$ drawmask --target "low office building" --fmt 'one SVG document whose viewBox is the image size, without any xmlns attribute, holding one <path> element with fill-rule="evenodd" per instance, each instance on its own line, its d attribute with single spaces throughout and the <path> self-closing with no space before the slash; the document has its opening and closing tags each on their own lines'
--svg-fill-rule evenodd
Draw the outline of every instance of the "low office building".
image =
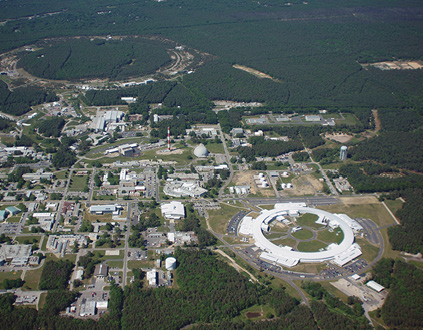
<svg viewBox="0 0 423 331">
<path fill-rule="evenodd" d="M 20 213 L 21 211 L 21 210 L 13 206 L 10 206 L 4 209 L 9 212 L 12 215 L 10 216 L 14 216 Z"/>
<path fill-rule="evenodd" d="M 172 202 L 165 204 L 164 203 L 161 207 L 161 211 L 163 216 L 168 219 L 180 219 L 185 217 L 185 212 L 184 205 L 180 202 L 176 201 L 172 201 Z"/>
<path fill-rule="evenodd" d="M 99 215 L 108 214 L 119 215 L 122 208 L 122 206 L 118 205 L 92 205 L 94 206 L 90 206 L 90 213 Z"/>
<path fill-rule="evenodd" d="M 108 268 L 107 264 L 103 263 L 102 263 L 98 265 L 97 265 L 94 272 L 94 276 L 99 279 L 104 279 L 107 277 L 108 273 Z"/>
</svg>

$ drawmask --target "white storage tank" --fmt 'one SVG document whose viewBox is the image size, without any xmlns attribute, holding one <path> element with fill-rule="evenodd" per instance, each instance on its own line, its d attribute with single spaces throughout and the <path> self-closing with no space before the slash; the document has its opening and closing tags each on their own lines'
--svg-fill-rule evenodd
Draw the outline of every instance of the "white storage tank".
<svg viewBox="0 0 423 331">
<path fill-rule="evenodd" d="M 263 173 L 259 173 L 259 177 L 262 178 L 264 178 L 264 174 Z"/>
<path fill-rule="evenodd" d="M 167 270 L 172 270 L 176 269 L 176 258 L 172 257 L 168 257 L 165 261 L 165 266 Z"/>
<path fill-rule="evenodd" d="M 282 189 L 285 189 L 287 187 L 286 183 L 282 183 L 281 186 Z"/>
</svg>

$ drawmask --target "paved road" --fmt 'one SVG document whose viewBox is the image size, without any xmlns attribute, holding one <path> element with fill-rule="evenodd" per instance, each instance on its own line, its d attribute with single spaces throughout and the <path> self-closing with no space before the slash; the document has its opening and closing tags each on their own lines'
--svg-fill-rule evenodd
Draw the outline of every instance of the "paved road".
<svg viewBox="0 0 423 331">
<path fill-rule="evenodd" d="M 229 169 L 230 171 L 230 176 L 222 186 L 219 191 L 219 199 L 221 199 L 223 194 L 224 190 L 231 181 L 232 181 L 233 175 L 234 174 L 232 164 L 230 160 L 230 156 L 228 151 L 227 146 L 224 135 L 221 128 L 220 123 L 218 125 L 218 129 L 220 134 L 220 138 L 222 142 L 227 160 Z"/>
<path fill-rule="evenodd" d="M 132 203 L 128 201 L 127 206 L 127 217 L 126 226 L 127 230 L 125 234 L 125 242 L 124 257 L 123 272 L 122 287 L 124 288 L 126 284 L 127 276 L 127 269 L 128 253 L 129 243 L 128 245 L 129 236 L 131 225 L 131 207 Z"/>
</svg>

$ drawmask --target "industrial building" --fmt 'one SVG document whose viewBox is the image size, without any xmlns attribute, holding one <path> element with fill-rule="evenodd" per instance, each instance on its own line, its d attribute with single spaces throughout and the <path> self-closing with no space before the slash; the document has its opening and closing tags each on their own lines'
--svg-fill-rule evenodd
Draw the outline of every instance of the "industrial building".
<svg viewBox="0 0 423 331">
<path fill-rule="evenodd" d="M 181 202 L 177 201 L 172 201 L 172 202 L 164 204 L 161 205 L 161 211 L 163 216 L 168 219 L 180 219 L 185 217 L 185 211 L 184 206 Z"/>
<path fill-rule="evenodd" d="M 107 125 L 112 124 L 118 123 L 124 116 L 124 112 L 118 111 L 119 110 L 115 110 L 111 111 L 107 111 L 103 114 L 95 116 L 93 118 L 91 126 L 96 132 L 102 131 L 106 129 Z"/>
<path fill-rule="evenodd" d="M 101 215 L 106 214 L 119 215 L 121 210 L 122 210 L 122 206 L 118 205 L 92 205 L 94 206 L 90 206 L 90 213 L 93 214 Z"/>
<path fill-rule="evenodd" d="M 354 235 L 353 230 L 343 218 L 325 211 L 313 208 L 307 207 L 303 204 L 285 203 L 287 204 L 276 204 L 274 209 L 270 210 L 263 210 L 259 216 L 255 219 L 251 217 L 244 217 L 241 224 L 240 233 L 246 235 L 251 235 L 255 241 L 255 245 L 263 251 L 259 257 L 265 260 L 280 264 L 287 267 L 292 267 L 300 262 L 319 263 L 326 261 L 332 260 L 337 264 L 342 266 L 351 261 L 362 254 L 359 245 L 354 243 Z M 317 252 L 304 252 L 294 251 L 292 247 L 286 246 L 281 247 L 274 244 L 264 236 L 263 230 L 267 231 L 268 227 L 271 222 L 279 217 L 290 216 L 297 216 L 304 213 L 314 214 L 319 217 L 319 221 L 326 220 L 329 226 L 339 227 L 344 232 L 344 238 L 340 244 L 331 244 L 324 250 Z"/>
<path fill-rule="evenodd" d="M 24 245 L 9 245 L 3 244 L 0 248 L 0 261 L 5 261 L 10 262 L 11 265 L 18 267 L 27 265 L 28 260 L 32 253 L 32 244 Z"/>
<path fill-rule="evenodd" d="M 51 180 L 53 179 L 53 173 L 51 172 L 44 172 L 41 168 L 34 173 L 26 173 L 22 175 L 22 178 L 25 180 L 34 181 L 38 181 L 42 179 Z"/>
<path fill-rule="evenodd" d="M 196 183 L 190 182 L 184 182 L 177 181 L 173 182 L 167 182 L 163 190 L 163 192 L 167 195 L 174 197 L 182 197 L 186 196 L 195 197 L 199 197 L 203 195 L 207 192 L 207 190 L 203 188 L 198 186 Z"/>
</svg>

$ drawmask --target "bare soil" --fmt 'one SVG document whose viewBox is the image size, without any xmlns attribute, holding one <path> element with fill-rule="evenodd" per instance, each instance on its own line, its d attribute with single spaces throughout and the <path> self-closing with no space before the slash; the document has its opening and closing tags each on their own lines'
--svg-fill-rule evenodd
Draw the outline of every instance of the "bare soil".
<svg viewBox="0 0 423 331">
<path fill-rule="evenodd" d="M 259 78 L 265 78 L 270 79 L 274 81 L 279 81 L 269 75 L 252 68 L 241 65 L 236 64 L 232 66 L 235 68 L 244 71 L 253 75 Z"/>
<path fill-rule="evenodd" d="M 341 200 L 343 204 L 348 205 L 353 205 L 372 204 L 378 204 L 379 202 L 379 200 L 375 197 L 370 196 L 367 196 L 363 197 L 340 197 Z"/>
<path fill-rule="evenodd" d="M 343 134 L 326 134 L 325 137 L 327 139 L 333 140 L 342 143 L 346 143 L 350 141 L 353 137 L 353 136 L 347 134 L 341 133 Z"/>
<path fill-rule="evenodd" d="M 292 180 L 293 188 L 284 190 L 279 192 L 281 196 L 294 196 L 313 195 L 319 191 L 323 191 L 323 184 L 311 174 L 305 174 L 307 175 L 302 175 Z"/>
</svg>

